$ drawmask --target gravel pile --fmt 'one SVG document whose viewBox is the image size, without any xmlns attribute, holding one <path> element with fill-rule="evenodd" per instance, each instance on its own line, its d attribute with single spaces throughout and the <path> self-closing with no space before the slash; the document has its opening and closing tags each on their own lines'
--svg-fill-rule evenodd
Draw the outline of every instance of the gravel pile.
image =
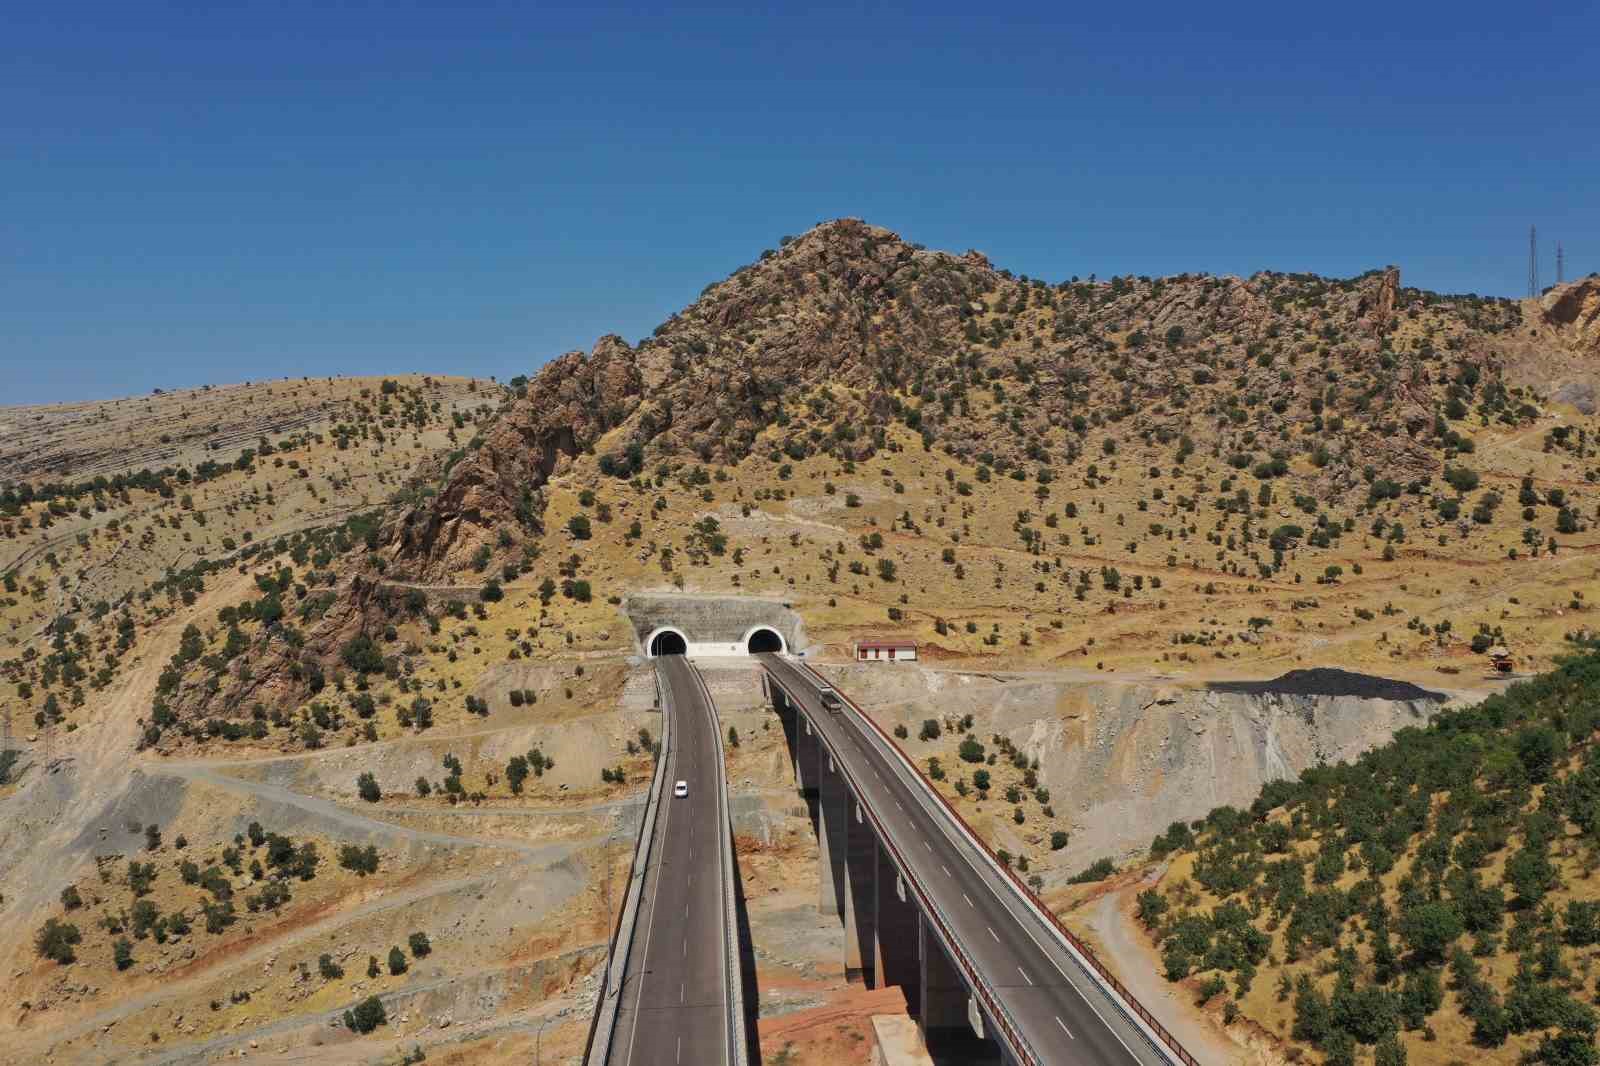
<svg viewBox="0 0 1600 1066">
<path fill-rule="evenodd" d="M 1248 694 L 1271 694 L 1338 697 L 1349 696 L 1366 699 L 1445 701 L 1446 694 L 1427 690 L 1410 683 L 1333 668 L 1314 668 L 1289 671 L 1276 679 L 1260 681 L 1214 682 L 1206 686 L 1213 691 Z"/>
</svg>

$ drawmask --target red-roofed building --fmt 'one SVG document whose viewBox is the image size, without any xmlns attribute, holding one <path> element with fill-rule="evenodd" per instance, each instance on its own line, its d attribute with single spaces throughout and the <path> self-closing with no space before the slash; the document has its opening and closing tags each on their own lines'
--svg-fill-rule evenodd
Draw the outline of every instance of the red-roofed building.
<svg viewBox="0 0 1600 1066">
<path fill-rule="evenodd" d="M 906 638 L 870 638 L 859 640 L 855 644 L 855 656 L 858 661 L 914 661 L 918 658 L 916 641 Z"/>
</svg>

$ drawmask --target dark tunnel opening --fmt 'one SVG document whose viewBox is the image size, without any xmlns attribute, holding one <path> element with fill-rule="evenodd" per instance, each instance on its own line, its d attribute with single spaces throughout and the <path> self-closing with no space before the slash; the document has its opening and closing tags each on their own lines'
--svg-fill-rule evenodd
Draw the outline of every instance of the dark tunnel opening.
<svg viewBox="0 0 1600 1066">
<path fill-rule="evenodd" d="M 685 655 L 687 650 L 686 643 L 682 635 L 676 632 L 668 630 L 657 634 L 653 639 L 649 650 L 652 657 L 667 655 Z"/>
<path fill-rule="evenodd" d="M 749 637 L 747 649 L 750 654 L 773 653 L 779 653 L 784 649 L 781 637 L 771 629 L 762 628 L 754 631 Z"/>
</svg>

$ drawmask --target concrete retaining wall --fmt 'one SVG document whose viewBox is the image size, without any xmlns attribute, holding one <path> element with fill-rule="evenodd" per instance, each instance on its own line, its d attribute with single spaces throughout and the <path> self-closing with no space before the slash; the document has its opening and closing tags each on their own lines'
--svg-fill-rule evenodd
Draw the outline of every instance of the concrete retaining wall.
<svg viewBox="0 0 1600 1066">
<path fill-rule="evenodd" d="M 758 629 L 770 629 L 780 637 L 783 651 L 801 652 L 809 645 L 800 616 L 782 602 L 749 597 L 658 594 L 634 594 L 624 601 L 623 610 L 628 619 L 638 654 L 648 656 L 652 638 L 660 632 L 671 632 L 683 637 L 691 657 L 722 657 L 747 655 L 750 635 Z"/>
</svg>

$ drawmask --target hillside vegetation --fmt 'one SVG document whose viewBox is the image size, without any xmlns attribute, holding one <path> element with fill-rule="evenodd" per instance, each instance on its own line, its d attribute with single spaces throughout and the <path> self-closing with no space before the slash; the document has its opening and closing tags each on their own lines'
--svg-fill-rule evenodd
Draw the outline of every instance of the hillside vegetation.
<svg viewBox="0 0 1600 1066">
<path fill-rule="evenodd" d="M 1466 709 L 1445 712 L 1350 764 L 1323 766 L 1265 788 L 1249 810 L 1221 807 L 1193 824 L 1176 823 L 1154 841 L 1152 856 L 1172 863 L 1159 885 L 1138 895 L 1138 916 L 1162 950 L 1166 978 L 1184 983 L 1232 1025 L 1252 1023 L 1331 1064 L 1354 1063 L 1369 1053 L 1378 1066 L 1482 1060 L 1578 1064 L 1600 1062 L 1595 1046 L 1600 909 L 1600 753 L 1592 743 L 1600 720 L 1600 652 L 1591 646 L 1559 667 Z"/>
<path fill-rule="evenodd" d="M 340 721 L 343 742 L 417 728 L 416 699 L 455 701 L 471 661 L 627 652 L 630 645 L 615 605 L 625 591 L 656 588 L 777 595 L 795 604 L 824 641 L 892 627 L 922 638 L 930 655 L 1195 674 L 1259 672 L 1325 653 L 1399 672 L 1478 670 L 1478 652 L 1501 640 L 1538 665 L 1594 588 L 1593 419 L 1518 383 L 1545 352 L 1571 359 L 1590 342 L 1530 304 L 1403 289 L 1393 269 L 1342 281 L 1299 275 L 1041 280 L 1011 276 L 979 255 L 932 252 L 850 219 L 823 225 L 736 272 L 634 347 L 615 336 L 551 362 L 454 447 L 417 464 L 368 520 L 257 539 L 243 563 L 259 594 L 197 627 L 169 664 L 147 744 L 204 741 L 221 723 L 280 722 L 262 741 L 293 749 L 306 721 Z M 8 677 L 34 709 L 80 702 L 82 662 L 138 632 L 145 616 L 127 594 L 57 618 L 72 637 L 56 655 L 8 662 Z M 211 561 L 165 579 L 168 596 L 202 580 Z"/>
<path fill-rule="evenodd" d="M 541 624 L 484 652 L 529 654 L 549 635 L 572 649 L 620 646 L 612 598 L 643 585 L 775 593 L 801 601 L 821 632 L 887 626 L 910 629 L 949 653 L 1165 663 L 1286 655 L 1311 642 L 1350 641 L 1372 656 L 1446 656 L 1506 636 L 1507 624 L 1548 641 L 1547 615 L 1579 602 L 1561 575 L 1562 536 L 1586 545 L 1593 446 L 1587 427 L 1556 423 L 1507 375 L 1524 309 L 1507 301 L 1444 298 L 1401 288 L 1393 270 L 1345 282 L 1301 276 L 1133 278 L 1048 284 L 995 270 L 980 256 L 926 252 L 879 229 L 849 221 L 822 226 L 717 285 L 634 349 L 616 337 L 548 365 L 460 450 L 419 468 L 379 524 L 316 546 L 290 536 L 260 546 L 266 618 L 238 611 L 190 643 L 168 688 L 174 718 L 248 715 L 253 700 L 288 712 L 349 671 L 344 648 L 358 638 L 385 644 L 374 664 L 392 681 L 440 663 L 479 621 L 508 634 L 529 614 Z M 45 700 L 42 669 L 11 672 Z"/>
<path fill-rule="evenodd" d="M 141 632 L 196 600 L 208 572 L 251 556 L 278 537 L 319 544 L 333 527 L 383 507 L 410 470 L 455 440 L 468 438 L 498 400 L 499 386 L 462 379 L 420 377 L 331 379 L 198 388 L 126 400 L 0 409 L 6 443 L 0 459 L 0 646 L 9 650 L 3 673 L 39 726 L 63 722 L 93 691 L 107 687 Z"/>
</svg>

